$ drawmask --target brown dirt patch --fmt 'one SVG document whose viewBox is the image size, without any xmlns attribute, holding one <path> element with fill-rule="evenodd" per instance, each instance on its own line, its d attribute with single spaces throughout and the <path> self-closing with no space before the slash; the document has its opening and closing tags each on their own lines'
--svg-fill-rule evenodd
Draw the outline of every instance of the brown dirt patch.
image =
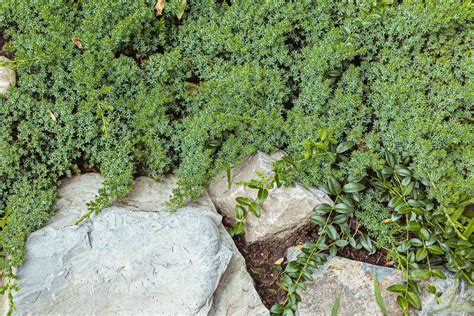
<svg viewBox="0 0 474 316">
<path fill-rule="evenodd" d="M 288 248 L 296 245 L 303 244 L 308 241 L 313 241 L 317 239 L 317 225 L 310 223 L 291 233 L 291 237 L 284 239 L 273 239 L 248 245 L 242 236 L 235 237 L 234 240 L 236 245 L 246 260 L 247 269 L 255 282 L 255 287 L 261 298 L 264 305 L 269 309 L 274 304 L 283 302 L 286 297 L 284 291 L 279 288 L 279 272 L 274 269 L 274 262 L 281 258 L 285 258 L 283 265 L 286 263 L 286 254 Z M 355 260 L 383 266 L 387 264 L 388 260 L 386 251 L 380 251 L 370 256 L 366 250 L 352 250 L 349 246 L 337 252 L 339 256 Z M 230 220 L 223 215 L 223 221 L 224 225 L 228 226 Z"/>
</svg>

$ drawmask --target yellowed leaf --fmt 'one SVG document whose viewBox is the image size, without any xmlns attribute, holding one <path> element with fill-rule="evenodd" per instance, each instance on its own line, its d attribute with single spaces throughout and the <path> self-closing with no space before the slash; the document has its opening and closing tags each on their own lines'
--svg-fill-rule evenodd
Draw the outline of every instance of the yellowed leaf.
<svg viewBox="0 0 474 316">
<path fill-rule="evenodd" d="M 182 17 L 184 13 L 187 6 L 187 0 L 181 0 L 181 3 L 179 8 L 177 12 L 176 13 L 177 18 L 180 20 Z"/>
<path fill-rule="evenodd" d="M 382 224 L 392 222 L 392 219 L 390 218 L 386 218 L 388 219 L 385 219 L 381 222 Z"/>
<path fill-rule="evenodd" d="M 158 0 L 155 6 L 155 10 L 156 10 L 158 16 L 161 16 L 163 14 L 163 10 L 165 5 L 165 0 Z"/>
<path fill-rule="evenodd" d="M 295 246 L 296 248 L 301 249 L 305 246 L 303 244 L 299 244 Z"/>
<path fill-rule="evenodd" d="M 53 121 L 54 122 L 56 123 L 57 121 L 55 116 L 53 112 L 49 109 L 48 108 L 48 113 L 50 117 Z"/>
<path fill-rule="evenodd" d="M 84 48 L 81 42 L 76 38 L 72 38 L 72 42 L 80 49 L 83 50 L 81 49 L 85 49 Z"/>
<path fill-rule="evenodd" d="M 284 259 L 283 257 L 279 259 L 274 262 L 275 265 L 281 265 L 283 263 Z"/>
</svg>

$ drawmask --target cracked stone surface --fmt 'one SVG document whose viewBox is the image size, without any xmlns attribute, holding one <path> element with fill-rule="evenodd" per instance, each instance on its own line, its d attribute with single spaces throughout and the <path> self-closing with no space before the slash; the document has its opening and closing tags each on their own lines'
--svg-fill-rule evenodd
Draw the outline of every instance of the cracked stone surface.
<svg viewBox="0 0 474 316">
<path fill-rule="evenodd" d="M 262 206 L 262 214 L 260 218 L 252 216 L 245 220 L 245 238 L 248 243 L 251 243 L 277 236 L 282 239 L 296 229 L 308 223 L 311 215 L 314 215 L 313 209 L 316 205 L 324 203 L 332 204 L 331 199 L 323 192 L 313 188 L 305 189 L 301 184 L 297 184 L 293 187 L 288 187 L 274 188 L 270 190 L 268 198 Z M 232 185 L 230 189 L 228 188 L 227 177 L 225 173 L 214 180 L 209 187 L 208 191 L 211 198 L 217 208 L 223 213 L 227 215 L 231 218 L 234 218 L 234 210 L 237 197 L 247 197 L 255 199 L 257 195 L 257 190 L 245 187 L 241 185 L 235 185 L 239 182 L 244 182 L 257 178 L 256 170 L 268 176 L 273 174 L 271 163 L 285 154 L 281 151 L 279 151 L 270 156 L 263 153 L 259 152 L 243 160 L 241 164 L 231 170 L 231 181 Z"/>
<path fill-rule="evenodd" d="M 44 228 L 32 233 L 27 242 L 27 256 L 25 262 L 18 270 L 20 291 L 13 294 L 17 310 L 14 314 L 129 315 L 269 315 L 268 311 L 261 302 L 253 286 L 253 282 L 245 267 L 245 262 L 222 225 L 221 219 L 207 195 L 173 213 L 164 211 L 176 181 L 171 177 L 159 182 L 143 177 L 137 179 L 134 188 L 125 199 L 104 210 L 90 221 L 77 225 L 72 224 L 86 211 L 86 202 L 95 198 L 103 180 L 100 175 L 92 173 L 64 180 L 58 191 L 57 213 Z"/>
<path fill-rule="evenodd" d="M 340 257 L 330 257 L 324 265 L 312 272 L 314 281 L 306 283 L 308 289 L 299 293 L 302 299 L 297 312 L 298 316 L 330 315 L 336 297 L 342 290 L 340 309 L 338 315 L 344 316 L 383 315 L 375 299 L 374 282 L 375 274 L 379 282 L 383 299 L 388 311 L 389 315 L 400 315 L 396 302 L 396 294 L 386 291 L 387 286 L 403 282 L 402 273 L 396 269 L 369 264 Z M 436 279 L 434 284 L 438 290 L 444 293 L 440 299 L 442 304 L 437 304 L 432 294 L 426 292 L 422 293 L 421 298 L 423 311 L 411 311 L 417 315 L 447 315 L 466 316 L 474 314 L 474 289 L 465 283 L 455 279 L 452 275 L 446 272 L 448 276 L 447 280 Z M 294 259 L 302 251 L 293 247 L 288 250 L 288 260 Z"/>
<path fill-rule="evenodd" d="M 10 86 L 14 86 L 16 83 L 16 74 L 14 70 L 6 66 L 0 66 L 0 95 L 2 94 L 6 94 L 8 89 Z M 6 62 L 10 60 L 4 56 L 0 56 L 0 62 Z"/>
</svg>

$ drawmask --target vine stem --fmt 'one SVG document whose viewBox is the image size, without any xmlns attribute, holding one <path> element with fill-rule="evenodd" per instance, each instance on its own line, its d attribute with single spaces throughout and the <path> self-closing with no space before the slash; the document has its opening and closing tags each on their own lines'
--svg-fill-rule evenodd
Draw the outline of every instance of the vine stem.
<svg viewBox="0 0 474 316">
<path fill-rule="evenodd" d="M 321 238 L 325 232 L 332 214 L 334 210 L 334 207 L 330 212 L 327 218 L 320 235 L 319 235 L 314 247 L 311 252 L 304 264 L 302 269 L 301 269 L 297 278 L 295 281 L 295 284 L 299 284 L 300 281 L 303 275 L 309 264 L 309 263 L 318 252 L 318 250 L 317 245 L 318 245 Z M 288 298 L 287 297 L 282 305 L 285 307 L 288 301 Z M 335 199 L 334 204 L 335 204 L 339 198 L 339 194 Z"/>
</svg>

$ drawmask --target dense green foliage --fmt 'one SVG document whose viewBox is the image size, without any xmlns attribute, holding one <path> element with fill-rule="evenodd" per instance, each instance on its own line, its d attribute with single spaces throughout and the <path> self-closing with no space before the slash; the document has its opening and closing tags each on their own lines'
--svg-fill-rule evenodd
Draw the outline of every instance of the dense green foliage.
<svg viewBox="0 0 474 316">
<path fill-rule="evenodd" d="M 96 211 L 127 192 L 136 173 L 159 177 L 168 172 L 176 172 L 181 187 L 174 193 L 176 206 L 199 194 L 210 177 L 236 163 L 240 158 L 257 150 L 269 152 L 279 148 L 298 155 L 303 140 L 316 138 L 320 129 L 327 128 L 336 139 L 357 142 L 357 147 L 348 160 L 337 163 L 333 156 L 321 156 L 302 170 L 299 179 L 307 185 L 320 185 L 332 176 L 343 181 L 346 174 L 356 179 L 365 176 L 368 170 L 381 170 L 386 152 L 392 152 L 396 161 L 407 161 L 416 178 L 427 182 L 427 196 L 445 208 L 456 202 L 457 196 L 472 193 L 473 186 L 472 77 L 472 20 L 474 13 L 470 1 L 352 1 L 312 0 L 290 1 L 223 1 L 217 0 L 189 1 L 181 21 L 176 16 L 182 1 L 168 0 L 162 17 L 154 9 L 156 1 L 55 0 L 51 1 L 5 0 L 0 3 L 0 24 L 15 56 L 12 66 L 17 69 L 18 85 L 0 100 L 0 209 L 3 229 L 0 239 L 7 266 L 21 264 L 24 254 L 24 241 L 28 234 L 42 225 L 54 210 L 55 190 L 59 178 L 97 167 L 107 180 L 102 195 L 89 209 Z M 382 213 L 362 211 L 355 212 L 373 238 L 384 245 L 388 231 L 379 221 L 386 213 L 376 192 L 367 192 L 360 202 L 365 210 L 378 210 Z"/>
<path fill-rule="evenodd" d="M 274 265 L 281 274 L 280 288 L 287 292 L 287 298 L 284 302 L 273 305 L 272 312 L 276 314 L 292 315 L 301 299 L 298 292 L 307 288 L 303 281 L 312 281 L 312 271 L 327 261 L 324 251 L 332 256 L 336 255 L 339 248 L 350 247 L 357 250 L 364 248 L 370 255 L 376 252 L 378 247 L 385 249 L 397 268 L 402 270 L 405 279 L 402 284 L 392 284 L 386 290 L 398 293 L 397 302 L 404 316 L 409 314 L 409 308 L 422 309 L 420 294 L 422 290 L 419 281 L 428 280 L 433 281 L 435 277 L 446 279 L 445 273 L 439 268 L 443 266 L 455 272 L 455 276 L 472 283 L 472 261 L 474 257 L 473 237 L 474 229 L 474 213 L 466 207 L 474 203 L 474 196 L 458 192 L 449 206 L 445 206 L 427 195 L 429 183 L 416 175 L 409 166 L 410 161 L 398 162 L 392 154 L 386 152 L 381 170 L 368 169 L 366 176 L 354 178 L 351 174 L 344 175 L 342 182 L 332 176 L 320 188 L 335 201 L 332 205 L 324 203 L 313 207 L 316 214 L 310 219 L 319 226 L 317 239 L 305 243 L 296 259 L 287 262 L 283 271 L 280 261 Z M 258 190 L 257 198 L 237 197 L 235 210 L 236 224 L 227 230 L 234 235 L 245 234 L 245 221 L 250 214 L 261 217 L 261 207 L 274 187 L 289 186 L 306 176 L 300 172 L 323 156 L 331 157 L 335 162 L 334 169 L 343 162 L 350 159 L 355 142 L 346 141 L 339 144 L 327 130 L 321 130 L 317 141 L 303 141 L 305 151 L 300 155 L 286 156 L 275 162 L 273 166 L 274 172 L 270 177 L 261 173 L 257 179 L 251 179 L 243 184 L 249 188 Z M 425 284 L 427 290 L 435 295 L 436 301 L 442 294 L 433 283 Z M 381 298 L 376 297 L 378 304 L 383 309 Z M 358 217 L 358 223 L 354 225 L 353 217 Z M 370 235 L 375 235 L 375 242 Z"/>
</svg>

